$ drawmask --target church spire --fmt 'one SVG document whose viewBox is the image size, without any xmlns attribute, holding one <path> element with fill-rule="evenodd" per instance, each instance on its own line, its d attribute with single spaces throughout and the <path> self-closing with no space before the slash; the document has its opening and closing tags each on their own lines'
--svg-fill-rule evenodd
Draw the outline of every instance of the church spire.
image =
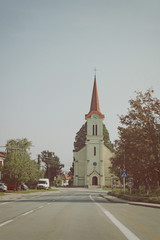
<svg viewBox="0 0 160 240">
<path fill-rule="evenodd" d="M 93 111 L 99 111 L 100 113 L 99 103 L 98 94 L 97 87 L 96 78 L 96 74 L 94 77 L 94 82 L 92 96 L 91 104 L 90 108 L 90 112 Z"/>
<path fill-rule="evenodd" d="M 96 77 L 96 73 L 94 77 L 94 82 L 92 96 L 90 108 L 90 112 L 84 116 L 86 117 L 84 118 L 88 118 L 93 114 L 98 114 L 100 118 L 104 118 L 104 116 L 100 111 L 99 103 L 98 94 L 97 88 Z"/>
</svg>

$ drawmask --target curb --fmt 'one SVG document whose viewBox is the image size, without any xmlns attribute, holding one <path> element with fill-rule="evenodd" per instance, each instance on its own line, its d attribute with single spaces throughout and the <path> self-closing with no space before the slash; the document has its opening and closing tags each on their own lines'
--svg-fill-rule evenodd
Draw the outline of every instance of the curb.
<svg viewBox="0 0 160 240">
<path fill-rule="evenodd" d="M 149 207 L 156 208 L 160 208 L 160 204 L 149 203 L 141 202 L 134 202 L 127 200 L 126 200 L 119 198 L 109 195 L 105 196 L 103 195 L 99 195 L 102 197 L 106 199 L 110 202 L 115 203 L 115 202 L 119 203 L 117 202 L 122 203 L 126 203 L 130 205 L 140 206 Z"/>
</svg>

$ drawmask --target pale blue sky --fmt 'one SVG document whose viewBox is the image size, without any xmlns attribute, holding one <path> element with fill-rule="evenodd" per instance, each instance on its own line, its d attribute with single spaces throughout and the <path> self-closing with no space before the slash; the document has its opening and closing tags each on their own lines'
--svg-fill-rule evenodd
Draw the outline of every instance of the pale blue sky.
<svg viewBox="0 0 160 240">
<path fill-rule="evenodd" d="M 76 133 L 85 121 L 85 115 L 89 112 L 94 76 L 93 68 L 97 68 L 97 82 L 101 113 L 105 114 L 104 122 L 109 132 L 112 141 L 118 138 L 117 129 L 120 120 L 117 115 L 125 114 L 129 106 L 128 101 L 131 97 L 135 97 L 135 90 L 146 91 L 149 87 L 155 90 L 155 96 L 159 98 L 160 92 L 160 0 L 155 0 L 47 0 L 0 0 L 0 107 L 1 111 L 0 120 L 0 145 L 5 145 L 8 139 L 25 137 L 35 145 L 31 150 L 34 159 L 39 153 L 44 150 L 54 151 L 60 158 L 61 162 L 65 164 L 65 169 L 69 169 L 72 163 L 73 155 L 73 144 Z"/>
</svg>

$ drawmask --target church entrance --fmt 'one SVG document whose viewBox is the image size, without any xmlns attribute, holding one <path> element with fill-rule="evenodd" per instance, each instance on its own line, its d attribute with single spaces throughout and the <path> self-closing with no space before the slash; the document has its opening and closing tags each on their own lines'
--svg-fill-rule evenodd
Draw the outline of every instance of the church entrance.
<svg viewBox="0 0 160 240">
<path fill-rule="evenodd" d="M 92 179 L 92 185 L 98 185 L 98 179 L 95 175 Z"/>
</svg>

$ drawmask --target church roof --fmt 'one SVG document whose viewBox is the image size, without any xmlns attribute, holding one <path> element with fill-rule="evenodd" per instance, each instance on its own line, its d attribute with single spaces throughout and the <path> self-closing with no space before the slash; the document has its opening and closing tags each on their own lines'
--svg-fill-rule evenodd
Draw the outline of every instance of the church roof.
<svg viewBox="0 0 160 240">
<path fill-rule="evenodd" d="M 86 119 L 90 117 L 91 117 L 92 114 L 96 114 L 99 115 L 100 118 L 104 118 L 104 116 L 100 111 L 99 103 L 98 94 L 97 87 L 96 78 L 96 74 L 94 77 L 94 82 L 92 96 L 91 102 L 90 109 L 89 113 L 85 115 L 85 117 Z"/>
</svg>

